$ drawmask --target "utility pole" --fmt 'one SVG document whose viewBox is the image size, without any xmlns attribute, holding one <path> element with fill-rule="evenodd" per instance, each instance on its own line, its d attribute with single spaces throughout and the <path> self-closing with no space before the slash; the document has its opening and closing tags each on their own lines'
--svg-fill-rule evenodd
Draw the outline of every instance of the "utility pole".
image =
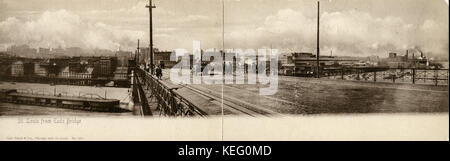
<svg viewBox="0 0 450 161">
<path fill-rule="evenodd" d="M 154 69 L 153 58 L 153 37 L 152 20 L 152 9 L 157 7 L 153 5 L 152 4 L 152 0 L 149 0 L 149 4 L 145 6 L 147 7 L 145 8 L 149 8 L 149 20 L 150 24 L 149 31 L 150 45 L 149 43 L 150 64 L 151 74 L 154 74 L 154 70 L 153 67 Z"/>
<path fill-rule="evenodd" d="M 317 1 L 318 6 L 317 13 L 317 44 L 316 42 L 317 46 L 317 68 L 316 77 L 319 78 L 320 78 L 320 57 L 319 59 L 320 55 L 319 42 L 319 29 L 320 13 L 320 1 Z"/>
<path fill-rule="evenodd" d="M 136 63 L 137 66 L 139 64 L 139 60 L 140 48 L 140 40 L 138 39 L 137 49 L 136 56 L 137 54 L 137 59 L 135 59 Z"/>
</svg>

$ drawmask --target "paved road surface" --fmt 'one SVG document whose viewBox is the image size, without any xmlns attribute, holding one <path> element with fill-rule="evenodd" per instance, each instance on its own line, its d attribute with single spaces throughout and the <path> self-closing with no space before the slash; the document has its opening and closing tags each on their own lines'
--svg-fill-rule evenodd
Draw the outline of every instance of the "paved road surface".
<svg viewBox="0 0 450 161">
<path fill-rule="evenodd" d="M 448 86 L 435 87 L 428 85 L 421 85 L 361 82 L 307 78 L 280 76 L 278 82 L 278 90 L 276 94 L 271 96 L 263 96 L 259 95 L 259 88 L 267 86 L 256 84 L 258 85 L 223 85 L 224 111 L 225 114 L 234 114 L 269 115 L 336 113 L 386 113 L 409 112 L 448 112 L 449 107 L 448 92 Z M 186 85 L 178 90 L 185 94 L 187 98 L 196 101 L 210 114 L 221 114 L 222 92 L 222 85 L 209 85 L 201 84 L 199 85 Z M 163 81 L 170 83 L 169 77 L 169 70 L 164 71 Z M 198 93 L 194 90 L 198 90 L 205 94 L 214 95 L 214 99 Z M 233 104 L 238 106 L 236 109 L 226 104 Z M 243 111 L 238 108 L 247 109 L 247 112 Z"/>
</svg>

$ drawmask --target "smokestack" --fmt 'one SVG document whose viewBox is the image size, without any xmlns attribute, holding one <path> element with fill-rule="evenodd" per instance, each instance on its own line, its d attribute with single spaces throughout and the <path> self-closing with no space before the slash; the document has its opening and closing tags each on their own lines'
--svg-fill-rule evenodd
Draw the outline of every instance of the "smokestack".
<svg viewBox="0 0 450 161">
<path fill-rule="evenodd" d="M 139 45 L 140 41 L 138 38 L 137 51 L 135 57 L 136 64 L 138 64 L 139 60 L 139 58 L 140 46 Z"/>
<path fill-rule="evenodd" d="M 406 57 L 405 55 L 406 59 L 407 61 L 409 56 L 408 50 L 407 48 L 406 53 Z"/>
<path fill-rule="evenodd" d="M 415 50 L 419 51 L 421 55 L 420 56 L 422 59 L 424 57 L 423 53 L 419 46 L 415 46 Z"/>
</svg>

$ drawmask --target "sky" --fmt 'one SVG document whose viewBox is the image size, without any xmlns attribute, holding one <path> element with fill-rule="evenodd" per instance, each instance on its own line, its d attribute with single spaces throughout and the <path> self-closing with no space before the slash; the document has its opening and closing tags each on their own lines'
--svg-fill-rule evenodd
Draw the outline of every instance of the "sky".
<svg viewBox="0 0 450 161">
<path fill-rule="evenodd" d="M 153 11 L 154 39 L 154 46 L 162 50 L 185 49 L 192 50 L 193 41 L 201 41 L 201 48 L 222 48 L 222 39 L 226 48 L 256 49 L 263 48 L 275 48 L 285 52 L 298 51 L 315 53 L 316 41 L 317 0 L 156 0 L 152 0 L 156 7 Z M 145 6 L 149 0 L 8 0 L 0 0 L 0 50 L 5 50 L 11 44 L 27 44 L 32 47 L 71 47 L 75 46 L 89 49 L 134 50 L 137 45 L 137 39 L 141 39 L 141 45 L 149 46 L 149 13 Z M 448 1 L 444 0 L 321 0 L 320 15 L 320 52 L 326 55 L 332 51 L 333 55 L 364 56 L 374 55 L 384 57 L 390 52 L 405 53 L 405 49 L 415 49 L 423 51 L 430 56 L 448 58 L 449 46 L 449 14 Z"/>
</svg>

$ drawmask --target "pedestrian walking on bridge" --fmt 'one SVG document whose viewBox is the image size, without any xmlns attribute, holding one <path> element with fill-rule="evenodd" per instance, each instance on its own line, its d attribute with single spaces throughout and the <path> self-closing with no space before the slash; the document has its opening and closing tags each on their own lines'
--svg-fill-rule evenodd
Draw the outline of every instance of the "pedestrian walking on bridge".
<svg viewBox="0 0 450 161">
<path fill-rule="evenodd" d="M 158 67 L 157 65 L 156 72 L 156 76 L 157 76 L 159 80 L 161 80 L 162 74 L 162 70 L 159 65 Z"/>
</svg>

